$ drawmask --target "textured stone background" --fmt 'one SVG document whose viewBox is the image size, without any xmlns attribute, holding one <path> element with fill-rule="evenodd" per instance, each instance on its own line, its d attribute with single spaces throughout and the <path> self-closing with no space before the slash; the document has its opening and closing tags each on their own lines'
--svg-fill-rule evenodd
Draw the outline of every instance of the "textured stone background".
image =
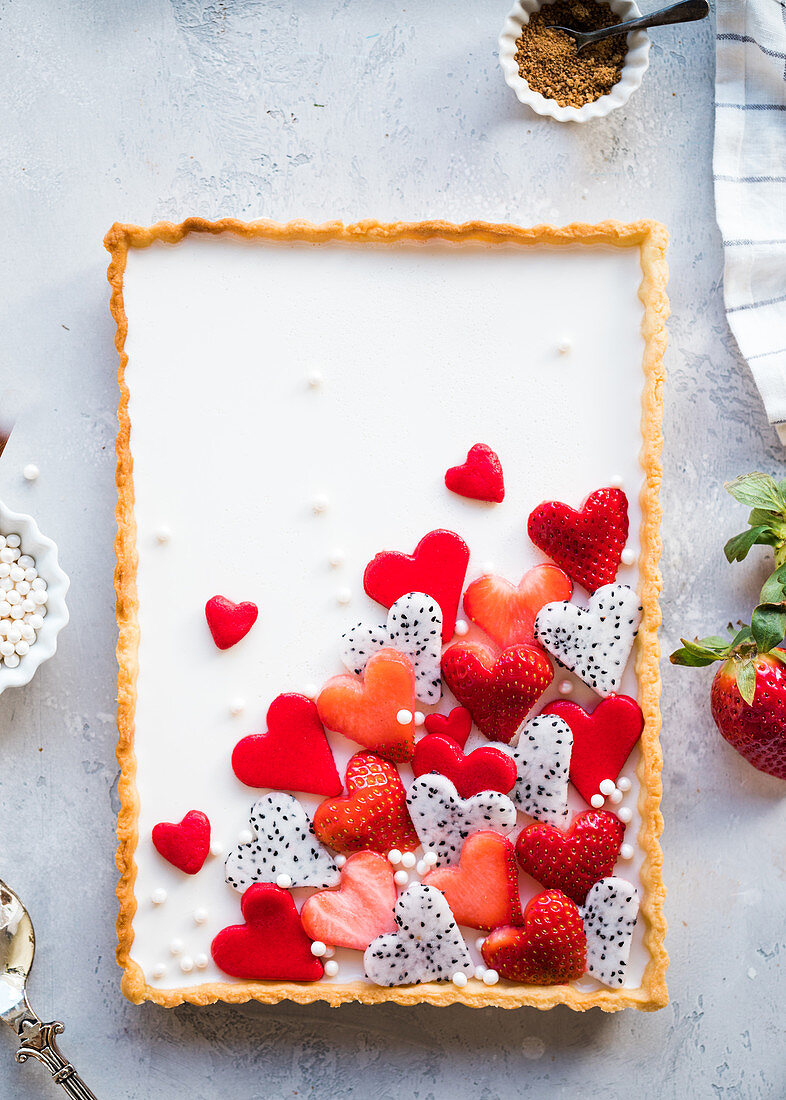
<svg viewBox="0 0 786 1100">
<path fill-rule="evenodd" d="M 17 385 L 30 403 L 0 466 L 0 494 L 11 506 L 35 512 L 72 575 L 72 620 L 58 655 L 26 690 L 0 698 L 3 753 L 0 775 L 0 869 L 32 908 L 40 942 L 31 993 L 40 1012 L 67 1020 L 66 1049 L 102 1099 L 315 1097 L 486 1100 L 516 1096 L 779 1097 L 786 1095 L 781 1011 L 786 940 L 786 787 L 749 769 L 716 735 L 707 709 L 708 675 L 664 668 L 665 836 L 672 1003 L 655 1015 L 379 1007 L 134 1008 L 122 1001 L 113 957 L 115 762 L 112 568 L 115 370 L 101 237 L 114 219 L 143 223 L 188 215 L 291 218 L 490 218 L 523 223 L 655 216 L 670 226 L 673 312 L 665 432 L 664 649 L 683 631 L 715 630 L 747 611 L 766 568 L 761 556 L 731 568 L 723 560 L 721 543 L 743 523 L 744 513 L 722 490 L 723 479 L 757 467 L 785 475 L 783 455 L 728 333 L 721 301 L 722 262 L 711 192 L 713 29 L 710 24 L 659 31 L 644 84 L 626 109 L 583 129 L 527 115 L 504 85 L 496 60 L 496 38 L 508 5 L 484 0 L 296 0 L 0 0 L 0 383 Z M 55 1094 L 39 1066 L 15 1067 L 10 1034 L 0 1035 L 0 1098 L 44 1098 Z M 30 460 L 42 467 L 38 484 L 24 484 L 20 468 Z"/>
</svg>

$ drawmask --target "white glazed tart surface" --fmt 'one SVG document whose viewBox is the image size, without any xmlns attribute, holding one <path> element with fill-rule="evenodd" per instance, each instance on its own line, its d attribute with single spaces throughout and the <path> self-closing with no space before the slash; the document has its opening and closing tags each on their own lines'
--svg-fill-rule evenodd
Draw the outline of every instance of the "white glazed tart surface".
<svg viewBox="0 0 786 1100">
<path fill-rule="evenodd" d="M 524 230 L 499 225 L 325 226 L 193 222 L 147 230 L 117 225 L 107 237 L 121 380 L 118 482 L 119 759 L 121 764 L 119 960 L 127 997 L 167 1005 L 225 1000 L 381 1001 L 622 1008 L 665 1004 L 659 797 L 657 595 L 659 449 L 665 316 L 665 231 L 651 223 Z M 228 980 L 209 958 L 215 932 L 240 920 L 238 895 L 224 883 L 223 858 L 248 827 L 249 808 L 261 794 L 235 779 L 229 757 L 240 737 L 265 730 L 265 711 L 276 694 L 312 690 L 340 671 L 339 636 L 352 624 L 386 617 L 362 590 L 363 568 L 380 549 L 411 551 L 425 532 L 444 527 L 461 534 L 472 552 L 466 582 L 489 570 L 514 581 L 544 557 L 527 539 L 526 516 L 545 498 L 578 505 L 591 490 L 617 482 L 628 493 L 633 564 L 621 567 L 618 579 L 639 589 L 646 617 L 622 686 L 645 710 L 646 731 L 622 773 L 633 781 L 623 804 L 634 812 L 626 836 L 635 853 L 614 871 L 638 887 L 643 903 L 624 988 L 612 992 L 588 977 L 564 987 L 436 983 L 382 990 L 363 978 L 362 953 L 337 950 L 338 974 L 315 983 L 254 983 Z M 186 876 L 162 860 L 150 842 L 153 824 L 178 820 L 192 808 L 210 817 L 215 851 L 198 875 Z M 447 492 L 442 477 L 477 441 L 491 444 L 503 463 L 507 497 L 494 507 Z M 214 647 L 204 620 L 204 602 L 218 593 L 259 605 L 259 619 L 244 641 L 223 654 Z M 596 697 L 580 681 L 559 669 L 534 714 L 570 679 L 573 700 L 591 707 Z M 332 733 L 329 737 L 340 775 L 357 746 Z M 538 891 L 522 875 L 522 904 Z M 296 795 L 311 814 L 321 797 Z M 571 812 L 588 808 L 571 787 Z M 474 960 L 477 932 L 464 930 Z M 453 702 L 448 692 L 437 709 L 445 713 Z M 293 890 L 298 906 L 310 891 Z"/>
</svg>

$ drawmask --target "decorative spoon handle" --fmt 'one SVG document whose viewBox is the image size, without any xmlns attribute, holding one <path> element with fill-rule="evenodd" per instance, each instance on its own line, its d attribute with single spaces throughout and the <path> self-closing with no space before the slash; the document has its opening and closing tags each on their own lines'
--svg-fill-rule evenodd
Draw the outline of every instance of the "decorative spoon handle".
<svg viewBox="0 0 786 1100">
<path fill-rule="evenodd" d="M 682 1 L 655 12 L 629 21 L 596 31 L 585 32 L 582 36 L 583 44 L 590 44 L 614 35 L 655 27 L 699 20 L 707 16 L 710 10 L 708 0 L 680 0 Z"/>
<path fill-rule="evenodd" d="M 50 1072 L 54 1081 L 60 1085 L 72 1100 L 97 1100 L 93 1092 L 86 1086 L 73 1067 L 63 1056 L 59 1049 L 55 1036 L 64 1032 L 64 1025 L 58 1021 L 43 1023 L 32 1011 L 20 1025 L 18 1031 L 21 1042 L 16 1054 L 16 1060 L 22 1064 L 31 1057 L 42 1063 Z"/>
</svg>

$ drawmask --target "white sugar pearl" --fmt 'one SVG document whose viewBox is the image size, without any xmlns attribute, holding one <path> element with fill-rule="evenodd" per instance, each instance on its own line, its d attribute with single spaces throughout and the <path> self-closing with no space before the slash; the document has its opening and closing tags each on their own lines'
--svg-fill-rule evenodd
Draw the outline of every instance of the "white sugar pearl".
<svg viewBox="0 0 786 1100">
<path fill-rule="evenodd" d="M 623 776 L 618 779 L 617 784 L 618 789 L 624 792 L 630 791 L 632 784 L 629 778 Z"/>
<path fill-rule="evenodd" d="M 334 548 L 331 552 L 328 559 L 329 563 L 332 567 L 337 568 L 343 565 L 345 560 L 345 552 L 340 548 Z"/>
<path fill-rule="evenodd" d="M 195 956 L 195 965 L 198 970 L 202 970 L 206 969 L 209 963 L 209 957 L 204 953 L 200 953 Z"/>
<path fill-rule="evenodd" d="M 495 573 L 495 562 L 488 561 L 480 565 L 480 570 L 483 575 L 489 575 Z"/>
<path fill-rule="evenodd" d="M 152 892 L 150 900 L 155 907 L 163 904 L 167 901 L 167 891 L 163 888 L 157 888 Z"/>
<path fill-rule="evenodd" d="M 599 787 L 600 793 L 607 797 L 615 790 L 615 784 L 613 780 L 606 778 L 600 782 Z"/>
<path fill-rule="evenodd" d="M 572 341 L 567 337 L 563 337 L 557 345 L 557 349 L 560 355 L 568 355 L 572 349 Z"/>
<path fill-rule="evenodd" d="M 40 579 L 35 568 L 36 567 L 26 567 L 24 573 L 24 579 L 30 583 L 31 587 L 35 587 L 35 581 Z"/>
<path fill-rule="evenodd" d="M 481 936 L 476 939 L 475 944 L 477 950 L 481 952 L 484 942 L 485 942 L 485 938 Z"/>
<path fill-rule="evenodd" d="M 423 858 L 426 864 L 431 867 L 435 866 L 438 860 L 437 852 L 430 851 L 426 851 Z"/>
<path fill-rule="evenodd" d="M 14 653 L 8 656 L 4 656 L 3 660 L 6 667 L 11 668 L 15 668 L 19 666 L 20 660 L 19 656 Z"/>
<path fill-rule="evenodd" d="M 12 566 L 6 562 L 2 562 L 0 565 L 0 578 L 4 578 L 9 577 L 11 572 Z"/>
<path fill-rule="evenodd" d="M 18 594 L 23 597 L 28 595 L 31 590 L 29 582 L 22 579 L 15 583 L 15 589 Z"/>
<path fill-rule="evenodd" d="M 346 863 L 346 856 L 342 854 L 335 855 L 334 861 L 336 865 L 339 869 L 343 868 Z"/>
<path fill-rule="evenodd" d="M 483 964 L 476 966 L 475 971 L 475 976 L 478 980 L 482 980 L 486 972 L 486 968 Z"/>
<path fill-rule="evenodd" d="M 19 548 L 21 544 L 21 537 L 17 534 L 13 533 L 6 536 L 6 546 L 13 548 Z"/>
<path fill-rule="evenodd" d="M 497 971 L 493 969 L 487 969 L 484 974 L 482 980 L 487 985 L 495 985 L 499 980 L 499 975 Z"/>
<path fill-rule="evenodd" d="M 318 388 L 322 385 L 324 378 L 322 372 L 317 369 L 312 369 L 307 376 L 308 386 L 313 389 Z"/>
<path fill-rule="evenodd" d="M 626 824 L 630 822 L 632 819 L 633 814 L 631 809 L 627 807 L 622 807 L 618 812 L 618 816 L 621 821 Z"/>
<path fill-rule="evenodd" d="M 231 702 L 229 706 L 230 714 L 234 716 L 238 716 L 243 713 L 246 704 L 244 699 L 238 697 Z"/>
<path fill-rule="evenodd" d="M 314 941 L 311 945 L 311 953 L 316 957 L 320 957 L 324 955 L 327 949 L 325 943 L 318 941 Z"/>
<path fill-rule="evenodd" d="M 43 577 L 35 577 L 32 582 L 32 589 L 44 591 L 47 587 L 47 583 Z"/>
<path fill-rule="evenodd" d="M 17 548 L 7 548 L 4 552 L 9 555 L 8 559 L 10 564 L 17 561 L 20 556 L 20 550 Z"/>
<path fill-rule="evenodd" d="M 180 962 L 180 968 L 183 973 L 189 973 L 193 970 L 194 964 L 193 959 L 189 956 L 184 956 Z"/>
<path fill-rule="evenodd" d="M 633 565 L 636 559 L 635 552 L 631 549 L 627 548 L 622 551 L 621 560 L 622 564 L 629 566 Z"/>
<path fill-rule="evenodd" d="M 338 974 L 339 964 L 334 960 L 328 960 L 324 965 L 324 974 L 329 977 L 334 977 Z"/>
<path fill-rule="evenodd" d="M 2 549 L 6 547 L 6 538 L 4 535 L 0 534 L 0 549 Z"/>
<path fill-rule="evenodd" d="M 564 680 L 560 682 L 558 690 L 561 695 L 567 695 L 572 693 L 573 689 L 573 685 L 571 681 L 567 680 Z"/>
<path fill-rule="evenodd" d="M 176 938 L 170 942 L 169 948 L 171 956 L 176 957 L 182 954 L 184 949 L 184 945 L 182 939 Z"/>
<path fill-rule="evenodd" d="M 406 886 L 409 881 L 409 877 L 408 872 L 402 869 L 395 872 L 394 876 L 394 880 L 398 886 Z"/>
<path fill-rule="evenodd" d="M 307 683 L 303 689 L 303 695 L 310 700 L 314 700 L 319 693 L 319 686 L 313 683 Z"/>
<path fill-rule="evenodd" d="M 34 589 L 31 594 L 31 599 L 34 604 L 38 606 L 44 606 L 48 601 L 48 593 L 46 590 Z"/>
<path fill-rule="evenodd" d="M 592 796 L 590 801 L 593 808 L 599 809 L 603 807 L 605 801 L 604 797 L 600 794 L 596 794 Z"/>
<path fill-rule="evenodd" d="M 18 605 L 22 603 L 23 597 L 13 588 L 7 592 L 6 601 L 13 606 Z"/>
<path fill-rule="evenodd" d="M 15 652 L 14 644 L 9 641 L 4 641 L 0 643 L 0 653 L 3 657 L 10 656 Z"/>
<path fill-rule="evenodd" d="M 325 954 L 325 958 L 332 958 L 335 954 L 335 948 L 331 946 L 326 946 Z"/>
<path fill-rule="evenodd" d="M 312 501 L 312 508 L 315 514 L 320 514 L 325 512 L 329 505 L 329 498 L 324 494 L 317 494 Z"/>
<path fill-rule="evenodd" d="M 219 857 L 222 855 L 224 850 L 222 842 L 219 840 L 213 840 L 210 845 L 210 854 L 214 857 Z"/>
<path fill-rule="evenodd" d="M 283 889 L 289 889 L 292 885 L 292 877 L 288 874 L 284 873 L 277 876 L 276 882 L 279 887 Z"/>
<path fill-rule="evenodd" d="M 410 710 L 401 708 L 397 713 L 396 719 L 399 724 L 404 725 L 409 725 L 413 719 L 413 715 Z"/>
<path fill-rule="evenodd" d="M 428 865 L 422 859 L 417 862 L 416 867 L 416 871 L 419 876 L 425 875 L 429 871 Z"/>
<path fill-rule="evenodd" d="M 22 629 L 20 625 L 14 624 L 8 628 L 7 633 L 8 641 L 15 644 L 22 640 Z"/>
<path fill-rule="evenodd" d="M 0 579 L 0 590 L 7 592 L 13 589 L 13 583 L 10 578 L 10 576 L 7 576 Z"/>
<path fill-rule="evenodd" d="M 208 911 L 203 907 L 199 907 L 194 911 L 193 916 L 194 923 L 197 925 L 202 925 L 206 923 L 208 919 Z"/>
<path fill-rule="evenodd" d="M 620 858 L 627 861 L 632 859 L 634 854 L 634 850 L 631 844 L 623 844 L 620 849 Z"/>
<path fill-rule="evenodd" d="M 29 463 L 24 466 L 22 471 L 24 479 L 30 482 L 36 481 L 40 473 L 39 468 L 34 463 Z"/>
<path fill-rule="evenodd" d="M 608 484 L 612 487 L 617 488 L 621 488 L 624 483 L 624 478 L 619 474 L 614 474 L 609 480 Z"/>
<path fill-rule="evenodd" d="M 6 619 L 10 616 L 11 610 L 11 604 L 6 600 L 2 600 L 0 603 L 0 617 Z"/>
<path fill-rule="evenodd" d="M 253 835 L 251 831 L 247 829 L 242 829 L 238 834 L 238 840 L 240 844 L 245 844 L 250 843 L 253 839 Z"/>
<path fill-rule="evenodd" d="M 172 534 L 171 530 L 167 525 L 163 525 L 157 528 L 155 535 L 156 542 L 162 545 L 166 544 L 171 540 Z"/>
<path fill-rule="evenodd" d="M 401 862 L 403 867 L 410 869 L 414 867 L 417 861 L 414 853 L 410 852 L 405 852 L 402 856 Z"/>
<path fill-rule="evenodd" d="M 462 988 L 466 986 L 468 980 L 466 975 L 462 972 L 457 972 L 452 975 L 452 981 L 455 986 Z"/>
<path fill-rule="evenodd" d="M 15 651 L 17 655 L 21 657 L 26 655 L 30 651 L 30 646 L 28 642 L 22 639 L 15 644 Z"/>
<path fill-rule="evenodd" d="M 416 727 L 420 727 L 424 726 L 426 717 L 424 713 L 417 710 L 414 714 L 414 723 Z"/>
<path fill-rule="evenodd" d="M 469 629 L 468 623 L 464 620 L 457 620 L 455 624 L 454 631 L 457 636 L 464 636 L 468 633 Z"/>
<path fill-rule="evenodd" d="M 26 623 L 35 631 L 41 630 L 43 626 L 43 619 L 40 615 L 34 614 L 26 614 L 25 619 Z"/>
<path fill-rule="evenodd" d="M 337 602 L 341 605 L 346 605 L 350 603 L 352 598 L 352 594 L 350 589 L 346 587 L 341 587 L 338 591 L 336 595 Z"/>
<path fill-rule="evenodd" d="M 389 862 L 395 866 L 401 863 L 402 859 L 402 854 L 400 850 L 396 849 L 391 849 L 388 853 L 387 857 Z"/>
<path fill-rule="evenodd" d="M 613 804 L 617 805 L 622 802 L 624 796 L 623 792 L 615 787 L 615 789 L 611 792 L 610 796 L 610 800 Z"/>
<path fill-rule="evenodd" d="M 23 619 L 25 614 L 29 612 L 26 606 L 28 600 L 24 600 L 21 604 L 16 605 L 12 605 L 11 612 L 11 619 Z"/>
<path fill-rule="evenodd" d="M 29 568 L 35 568 L 35 559 L 31 556 L 23 553 L 18 560 L 18 566 L 19 566 L 26 570 Z"/>
<path fill-rule="evenodd" d="M 163 979 L 166 975 L 167 971 L 166 965 L 159 963 L 153 968 L 152 975 L 154 979 L 159 980 Z"/>
<path fill-rule="evenodd" d="M 15 585 L 24 579 L 24 569 L 20 567 L 18 563 L 16 563 L 9 567 L 9 572 L 8 574 Z"/>
</svg>

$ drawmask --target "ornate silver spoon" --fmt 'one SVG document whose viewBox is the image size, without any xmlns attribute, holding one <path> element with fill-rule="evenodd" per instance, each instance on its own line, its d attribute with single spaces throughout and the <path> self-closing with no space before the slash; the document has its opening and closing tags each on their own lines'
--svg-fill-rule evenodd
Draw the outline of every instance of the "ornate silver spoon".
<svg viewBox="0 0 786 1100">
<path fill-rule="evenodd" d="M 710 10 L 708 0 L 680 0 L 680 2 L 669 6 L 656 12 L 625 22 L 613 26 L 585 32 L 562 26 L 555 26 L 551 29 L 562 31 L 574 40 L 577 52 L 590 45 L 612 36 L 655 27 L 699 20 L 707 16 Z"/>
<path fill-rule="evenodd" d="M 21 1064 L 31 1057 L 41 1062 L 50 1072 L 55 1082 L 61 1085 L 72 1100 L 98 1100 L 82 1081 L 71 1064 L 64 1059 L 54 1037 L 64 1031 L 64 1025 L 56 1020 L 45 1024 L 29 1006 L 26 991 L 26 981 L 33 964 L 35 949 L 35 934 L 30 916 L 15 893 L 0 879 L 0 1018 L 12 1028 L 20 1042 L 15 1057 Z"/>
</svg>

